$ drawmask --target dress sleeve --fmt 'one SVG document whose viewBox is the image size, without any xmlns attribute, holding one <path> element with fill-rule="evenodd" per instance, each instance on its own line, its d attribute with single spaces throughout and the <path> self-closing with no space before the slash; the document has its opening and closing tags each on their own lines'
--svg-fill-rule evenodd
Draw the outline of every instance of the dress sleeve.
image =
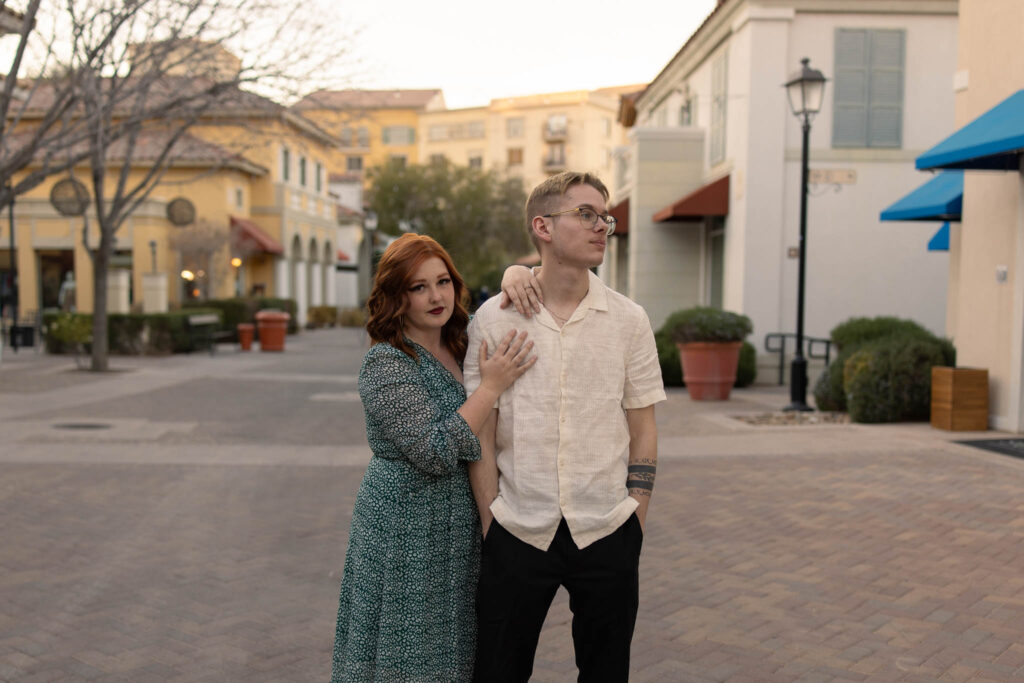
<svg viewBox="0 0 1024 683">
<path fill-rule="evenodd" d="M 368 426 L 373 425 L 379 437 L 391 444 L 393 448 L 376 454 L 380 457 L 408 460 L 415 467 L 429 474 L 442 475 L 453 471 L 459 460 L 475 461 L 480 459 L 479 441 L 461 415 L 457 411 L 445 416 L 429 392 L 414 360 L 395 348 L 382 352 L 371 352 L 367 356 L 359 377 L 359 392 L 366 413 Z"/>
</svg>

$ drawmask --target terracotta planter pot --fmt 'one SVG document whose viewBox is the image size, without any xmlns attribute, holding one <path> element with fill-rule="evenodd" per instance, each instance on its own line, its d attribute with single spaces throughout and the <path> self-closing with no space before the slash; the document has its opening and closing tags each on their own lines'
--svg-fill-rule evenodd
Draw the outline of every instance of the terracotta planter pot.
<svg viewBox="0 0 1024 683">
<path fill-rule="evenodd" d="M 695 400 L 725 400 L 729 398 L 732 387 L 735 383 L 739 357 L 742 342 L 693 342 L 678 345 L 685 383 L 691 398 Z"/>
</svg>

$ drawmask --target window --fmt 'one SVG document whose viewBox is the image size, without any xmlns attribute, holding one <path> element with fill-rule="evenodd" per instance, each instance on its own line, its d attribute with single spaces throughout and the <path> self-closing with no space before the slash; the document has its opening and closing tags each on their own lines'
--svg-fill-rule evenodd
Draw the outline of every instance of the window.
<svg viewBox="0 0 1024 683">
<path fill-rule="evenodd" d="M 286 147 L 282 147 L 281 154 L 281 177 L 284 182 L 290 181 L 290 150 Z"/>
<path fill-rule="evenodd" d="M 307 161 L 306 157 L 302 156 L 299 160 L 299 183 L 301 187 L 306 187 L 307 183 Z"/>
<path fill-rule="evenodd" d="M 697 126 L 697 118 L 696 114 L 697 100 L 696 95 L 691 95 L 680 108 L 679 113 L 679 126 Z"/>
<path fill-rule="evenodd" d="M 244 193 L 242 188 L 235 188 L 235 201 L 236 207 L 240 209 L 244 207 Z"/>
<path fill-rule="evenodd" d="M 902 140 L 902 116 L 904 69 L 904 32 L 899 30 L 838 29 L 835 36 L 835 70 L 833 140 L 833 147 L 863 147 L 900 148 Z"/>
<path fill-rule="evenodd" d="M 509 148 L 507 151 L 508 166 L 517 166 L 523 164 L 523 148 L 519 147 L 517 148 Z"/>
<path fill-rule="evenodd" d="M 524 134 L 524 117 L 516 117 L 514 118 L 510 118 L 506 120 L 506 136 L 509 138 L 521 138 Z"/>
<path fill-rule="evenodd" d="M 546 163 L 554 165 L 565 165 L 565 143 L 553 143 L 548 145 L 548 151 L 546 159 Z"/>
<path fill-rule="evenodd" d="M 357 130 L 358 146 L 361 147 L 369 147 L 370 143 L 370 137 L 368 129 L 364 126 L 360 126 Z"/>
<path fill-rule="evenodd" d="M 346 169 L 350 172 L 360 172 L 363 168 L 363 157 L 359 156 L 348 156 L 346 160 Z"/>
<path fill-rule="evenodd" d="M 322 192 L 323 186 L 323 167 L 321 163 L 317 162 L 315 166 L 315 189 L 317 193 Z"/>
<path fill-rule="evenodd" d="M 726 143 L 727 85 L 728 63 L 728 54 L 724 52 L 712 63 L 711 74 L 712 83 L 711 102 L 711 112 L 709 154 L 709 164 L 715 164 L 725 160 Z"/>
<path fill-rule="evenodd" d="M 386 145 L 410 145 L 415 143 L 415 129 L 408 126 L 387 126 L 382 129 L 382 142 Z"/>
<path fill-rule="evenodd" d="M 486 137 L 486 123 L 483 121 L 473 121 L 468 123 L 467 132 L 467 137 L 470 138 L 477 139 Z"/>
<path fill-rule="evenodd" d="M 354 130 L 350 127 L 344 127 L 341 131 L 340 139 L 341 141 L 341 145 L 345 147 L 349 147 L 353 145 L 354 135 Z"/>
<path fill-rule="evenodd" d="M 447 157 L 443 154 L 430 154 L 429 160 L 431 164 L 443 164 Z"/>
<path fill-rule="evenodd" d="M 391 155 L 390 159 L 394 163 L 400 168 L 404 168 L 407 163 L 407 157 L 404 155 Z"/>
<path fill-rule="evenodd" d="M 482 169 L 483 165 L 483 151 L 475 150 L 468 153 L 468 166 L 471 168 Z"/>
<path fill-rule="evenodd" d="M 659 127 L 666 127 L 668 124 L 668 113 L 667 106 L 659 107 L 655 113 L 655 125 Z"/>
<path fill-rule="evenodd" d="M 431 125 L 428 130 L 428 139 L 434 141 L 448 139 L 448 127 L 444 125 Z"/>
<path fill-rule="evenodd" d="M 563 135 L 567 133 L 567 116 L 564 114 L 556 114 L 548 116 L 546 132 L 553 135 Z"/>
</svg>

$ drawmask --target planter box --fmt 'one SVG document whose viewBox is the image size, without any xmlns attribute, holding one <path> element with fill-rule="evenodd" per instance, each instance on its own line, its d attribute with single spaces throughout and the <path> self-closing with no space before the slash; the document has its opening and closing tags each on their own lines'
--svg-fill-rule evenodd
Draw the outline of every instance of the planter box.
<svg viewBox="0 0 1024 683">
<path fill-rule="evenodd" d="M 931 383 L 931 425 L 936 428 L 957 431 L 968 431 L 987 430 L 989 406 L 988 401 L 988 375 L 986 369 L 944 367 L 936 366 L 932 368 Z"/>
<path fill-rule="evenodd" d="M 727 400 L 735 383 L 740 349 L 743 342 L 691 342 L 683 344 L 677 343 L 685 382 L 690 397 L 695 400 Z"/>
</svg>

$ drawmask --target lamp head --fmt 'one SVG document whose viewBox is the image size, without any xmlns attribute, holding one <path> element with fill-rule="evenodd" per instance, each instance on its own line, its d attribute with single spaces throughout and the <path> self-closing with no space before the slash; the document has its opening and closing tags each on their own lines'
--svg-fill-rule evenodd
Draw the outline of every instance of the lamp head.
<svg viewBox="0 0 1024 683">
<path fill-rule="evenodd" d="M 809 58 L 803 58 L 801 61 L 802 67 L 792 75 L 785 85 L 789 101 L 793 114 L 808 120 L 820 111 L 823 103 L 824 87 L 827 80 L 819 70 L 814 69 L 809 66 Z"/>
</svg>

